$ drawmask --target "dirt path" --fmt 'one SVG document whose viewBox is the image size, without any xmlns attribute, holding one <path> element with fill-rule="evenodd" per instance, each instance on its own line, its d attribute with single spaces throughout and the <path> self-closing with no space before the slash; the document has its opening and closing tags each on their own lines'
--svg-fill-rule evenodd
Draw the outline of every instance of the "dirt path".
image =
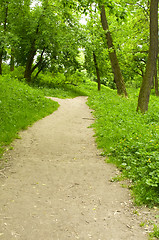
<svg viewBox="0 0 159 240">
<path fill-rule="evenodd" d="M 143 228 L 139 227 L 140 223 L 133 211 L 133 207 L 130 199 L 129 192 L 126 188 L 122 188 L 119 183 L 111 182 L 110 179 L 115 175 L 117 170 L 114 166 L 105 163 L 96 147 L 93 136 L 93 130 L 87 127 L 93 122 L 92 116 L 88 107 L 85 103 L 86 97 L 79 97 L 74 99 L 57 100 L 61 105 L 57 111 L 51 115 L 39 121 L 27 130 L 21 133 L 22 139 L 14 142 L 15 148 L 10 153 L 10 162 L 12 162 L 10 169 L 6 172 L 7 178 L 0 179 L 0 239 L 5 240 L 19 239 L 20 240 L 73 240 L 77 239 L 84 240 L 146 240 L 147 237 Z"/>
</svg>

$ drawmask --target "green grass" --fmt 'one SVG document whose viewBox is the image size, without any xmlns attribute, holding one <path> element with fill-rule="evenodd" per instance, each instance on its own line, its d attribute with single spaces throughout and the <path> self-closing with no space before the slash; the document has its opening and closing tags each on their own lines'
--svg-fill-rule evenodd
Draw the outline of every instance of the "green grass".
<svg viewBox="0 0 159 240">
<path fill-rule="evenodd" d="M 4 146 L 10 144 L 12 140 L 16 138 L 18 133 L 22 129 L 26 129 L 28 125 L 30 125 L 36 121 L 50 114 L 58 108 L 58 104 L 57 103 L 45 98 L 43 94 L 36 90 L 21 82 L 14 78 L 11 78 L 9 74 L 5 76 L 0 78 L 0 136 L 0 158 L 2 155 L 4 150 Z"/>
<path fill-rule="evenodd" d="M 156 225 L 154 225 L 153 231 L 154 232 L 150 233 L 149 237 L 150 235 L 149 240 L 158 239 L 159 239 L 159 227 Z"/>
<path fill-rule="evenodd" d="M 74 86 L 68 85 L 65 86 L 53 88 L 45 87 L 39 87 L 35 86 L 32 88 L 34 88 L 41 91 L 44 95 L 45 96 L 49 96 L 56 97 L 64 99 L 65 98 L 73 98 L 79 96 L 86 96 L 86 92 L 79 89 L 77 89 L 79 88 Z"/>
<path fill-rule="evenodd" d="M 109 155 L 109 162 L 113 162 L 121 169 L 123 176 L 131 179 L 133 183 L 132 186 L 133 193 L 135 197 L 135 202 L 138 204 L 146 204 L 150 206 L 159 205 L 159 122 L 158 124 L 159 116 L 159 108 L 158 99 L 152 95 L 149 107 L 149 112 L 144 115 L 136 112 L 138 94 L 133 91 L 129 97 L 129 99 L 117 96 L 116 92 L 105 87 L 100 93 L 91 94 L 88 101 L 89 106 L 95 110 L 96 123 L 92 125 L 95 129 L 97 139 L 98 147 L 103 149 L 103 155 Z"/>
</svg>

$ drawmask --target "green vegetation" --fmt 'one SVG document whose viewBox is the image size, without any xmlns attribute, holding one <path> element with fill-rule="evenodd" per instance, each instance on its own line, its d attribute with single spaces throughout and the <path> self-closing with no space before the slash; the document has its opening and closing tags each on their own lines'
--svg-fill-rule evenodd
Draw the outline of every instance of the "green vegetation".
<svg viewBox="0 0 159 240">
<path fill-rule="evenodd" d="M 96 133 L 98 146 L 103 149 L 103 154 L 109 156 L 109 162 L 115 163 L 122 171 L 123 176 L 130 178 L 133 182 L 132 189 L 135 196 L 135 202 L 138 204 L 146 204 L 148 205 L 159 204 L 159 149 L 158 145 L 159 129 L 158 120 L 159 116 L 158 109 L 158 102 L 156 98 L 152 96 L 151 99 L 151 107 L 148 113 L 141 115 L 135 111 L 137 98 L 137 93 L 133 94 L 129 93 L 130 97 L 127 99 L 117 96 L 114 91 L 105 87 L 101 92 L 91 95 L 88 101 L 89 106 L 95 110 L 96 123 L 92 125 L 95 129 Z"/>
<path fill-rule="evenodd" d="M 54 111 L 59 107 L 57 103 L 45 98 L 41 92 L 30 87 L 26 84 L 18 81 L 17 79 L 13 78 L 9 75 L 4 76 L 0 78 L 0 93 L 1 91 L 0 98 L 0 158 L 4 150 L 4 146 L 9 144 L 13 139 L 17 137 L 17 133 L 22 129 L 25 129 L 29 125 L 41 118 L 46 116 Z"/>
<path fill-rule="evenodd" d="M 153 240 L 155 238 L 159 239 L 159 226 L 158 228 L 155 224 L 154 226 L 153 231 L 154 232 L 150 233 L 150 238 L 148 239 Z"/>
<path fill-rule="evenodd" d="M 62 98 L 72 98 L 82 95 L 80 96 L 86 95 L 85 91 L 81 90 L 77 87 L 76 88 L 77 84 L 84 82 L 86 78 L 86 75 L 78 71 L 73 74 L 69 76 L 65 76 L 63 73 L 53 74 L 49 72 L 44 74 L 40 73 L 38 77 L 32 84 L 33 87 L 42 91 L 45 96 L 52 96 Z"/>
</svg>

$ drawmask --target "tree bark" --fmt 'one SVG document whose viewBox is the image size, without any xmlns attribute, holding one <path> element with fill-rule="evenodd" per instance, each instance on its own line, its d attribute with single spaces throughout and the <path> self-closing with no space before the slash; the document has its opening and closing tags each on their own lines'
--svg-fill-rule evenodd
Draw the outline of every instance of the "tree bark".
<svg viewBox="0 0 159 240">
<path fill-rule="evenodd" d="M 155 92 L 156 96 L 159 96 L 158 85 L 158 73 L 157 69 L 159 68 L 159 59 L 158 57 L 158 61 L 156 62 L 155 75 Z M 157 67 L 157 63 L 158 62 L 158 65 Z"/>
<path fill-rule="evenodd" d="M 35 46 L 36 42 L 36 38 L 38 34 L 39 30 L 39 23 L 36 30 L 35 36 L 31 43 L 30 50 L 28 54 L 26 65 L 24 74 L 24 78 L 28 81 L 26 82 L 30 82 L 31 80 L 32 70 L 32 66 L 34 59 L 37 50 Z"/>
<path fill-rule="evenodd" d="M 11 52 L 10 66 L 10 71 L 14 71 L 14 49 L 12 47 Z"/>
<path fill-rule="evenodd" d="M 32 72 L 42 64 L 43 60 L 43 55 L 45 51 L 45 46 L 40 56 L 40 58 L 38 62 L 36 64 L 32 69 L 31 72 L 32 70 Z"/>
<path fill-rule="evenodd" d="M 32 66 L 34 59 L 35 54 L 36 56 L 36 52 L 37 50 L 35 48 L 35 43 L 31 45 L 31 47 L 30 51 L 28 55 L 27 61 L 24 74 L 24 78 L 29 82 L 31 81 L 32 70 Z"/>
<path fill-rule="evenodd" d="M 6 33 L 7 25 L 8 11 L 8 6 L 7 4 L 5 11 L 4 27 L 4 35 Z M 4 47 L 3 45 L 0 51 L 0 75 L 2 75 L 2 60 L 4 52 Z"/>
<path fill-rule="evenodd" d="M 0 75 L 2 75 L 2 61 L 3 51 L 1 49 L 0 54 Z"/>
<path fill-rule="evenodd" d="M 111 34 L 109 30 L 108 24 L 106 16 L 105 9 L 104 5 L 102 5 L 101 10 L 101 21 L 103 29 L 105 32 L 106 39 L 108 47 L 109 52 L 109 56 L 111 63 L 112 69 L 114 76 L 115 81 L 117 89 L 117 93 L 120 95 L 124 95 L 126 97 L 128 96 L 125 85 L 122 75 L 121 71 L 117 57 L 115 49 L 112 38 Z"/>
<path fill-rule="evenodd" d="M 150 7 L 150 43 L 148 57 L 145 74 L 143 78 L 142 84 L 140 90 L 138 101 L 137 111 L 142 111 L 140 112 L 144 113 L 149 110 L 148 109 L 149 100 L 151 89 L 153 78 L 157 60 L 158 50 L 158 0 L 151 0 Z"/>
<path fill-rule="evenodd" d="M 41 66 L 38 70 L 38 71 L 35 76 L 35 80 L 38 76 L 39 74 L 43 69 L 43 66 Z"/>
<path fill-rule="evenodd" d="M 159 96 L 158 87 L 158 80 L 157 71 L 157 67 L 155 70 L 155 92 L 156 96 Z"/>
<path fill-rule="evenodd" d="M 100 91 L 101 87 L 100 79 L 100 75 L 98 66 L 95 52 L 93 52 L 93 57 L 96 70 L 97 77 L 98 87 L 98 91 Z"/>
</svg>

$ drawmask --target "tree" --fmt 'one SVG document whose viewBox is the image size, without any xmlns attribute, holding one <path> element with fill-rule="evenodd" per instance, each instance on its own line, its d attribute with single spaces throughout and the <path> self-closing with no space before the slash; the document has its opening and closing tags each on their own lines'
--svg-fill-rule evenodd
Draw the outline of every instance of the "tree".
<svg viewBox="0 0 159 240">
<path fill-rule="evenodd" d="M 159 96 L 158 87 L 158 77 L 157 66 L 157 62 L 156 64 L 154 76 L 155 80 L 155 92 L 156 96 Z"/>
<path fill-rule="evenodd" d="M 36 76 L 47 66 L 51 70 L 59 69 L 62 68 L 65 73 L 68 72 L 74 71 L 78 66 L 76 59 L 75 59 L 78 53 L 78 29 L 76 17 L 72 9 L 67 6 L 63 7 L 63 2 L 55 1 L 49 0 L 51 1 L 42 1 L 42 5 L 32 8 L 20 15 L 21 22 L 19 22 L 19 26 L 15 25 L 15 31 L 20 41 L 18 41 L 18 45 L 15 51 L 15 57 L 19 65 L 25 66 L 25 71 L 24 76 L 29 83 L 32 79 L 32 75 Z"/>
<path fill-rule="evenodd" d="M 97 77 L 98 87 L 98 91 L 100 91 L 101 87 L 100 75 L 99 70 L 99 69 L 96 56 L 95 52 L 93 52 L 93 57 L 96 70 Z"/>
<path fill-rule="evenodd" d="M 128 96 L 127 93 L 125 85 L 120 68 L 116 53 L 112 38 L 111 34 L 109 30 L 108 24 L 105 11 L 105 7 L 103 4 L 101 7 L 101 21 L 103 28 L 103 29 L 105 32 L 105 34 L 109 51 L 109 55 L 112 67 L 112 68 L 114 75 L 114 79 L 117 87 L 117 91 L 119 95 L 124 95 L 126 97 Z"/>
<path fill-rule="evenodd" d="M 8 2 L 6 1 L 5 1 L 1 3 L 0 1 L 1 12 L 2 16 L 0 20 L 1 34 L 2 34 L 0 42 L 0 75 L 2 75 L 2 61 L 5 50 L 5 46 L 4 48 L 6 41 L 5 37 L 6 38 L 7 23 L 8 15 Z"/>
<path fill-rule="evenodd" d="M 150 7 L 150 43 L 148 57 L 147 61 L 145 74 L 143 78 L 142 84 L 140 90 L 138 101 L 137 111 L 142 111 L 140 112 L 145 113 L 148 109 L 149 100 L 151 89 L 153 78 L 155 71 L 157 59 L 158 51 L 158 0 L 151 0 Z"/>
</svg>

